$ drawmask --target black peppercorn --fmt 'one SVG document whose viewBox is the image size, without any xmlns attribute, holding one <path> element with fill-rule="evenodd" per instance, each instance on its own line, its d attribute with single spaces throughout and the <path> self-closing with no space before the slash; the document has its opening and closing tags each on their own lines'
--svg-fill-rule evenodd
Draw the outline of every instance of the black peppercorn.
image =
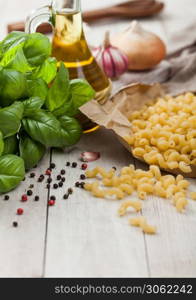
<svg viewBox="0 0 196 300">
<path fill-rule="evenodd" d="M 50 166 L 51 169 L 53 169 L 57 166 L 53 163 L 51 163 Z"/>
<path fill-rule="evenodd" d="M 13 227 L 18 227 L 18 224 L 15 220 L 13 223 Z"/>
<path fill-rule="evenodd" d="M 5 201 L 9 200 L 9 195 L 5 195 L 4 198 L 4 200 L 7 200 Z"/>
<path fill-rule="evenodd" d="M 75 162 L 72 163 L 72 168 L 76 168 L 77 167 L 77 163 Z"/>
<path fill-rule="evenodd" d="M 28 187 L 31 189 L 35 188 L 34 187 L 34 185 L 32 184 Z"/>
<path fill-rule="evenodd" d="M 63 182 L 59 182 L 59 187 L 62 187 L 63 186 Z"/>
<path fill-rule="evenodd" d="M 53 187 L 55 189 L 59 188 L 58 187 L 58 184 L 54 184 Z"/>
<path fill-rule="evenodd" d="M 57 180 L 61 180 L 61 175 L 58 175 L 57 178 Z"/>
<path fill-rule="evenodd" d="M 83 174 L 81 174 L 80 177 L 81 180 L 85 180 L 86 178 L 87 177 Z"/>
<path fill-rule="evenodd" d="M 75 185 L 76 187 L 80 187 L 80 182 L 76 182 Z"/>
<path fill-rule="evenodd" d="M 28 190 L 27 193 L 28 196 L 31 196 L 33 194 L 32 190 Z"/>
<path fill-rule="evenodd" d="M 66 178 L 64 177 L 62 177 L 61 180 L 63 182 L 65 182 Z"/>
<path fill-rule="evenodd" d="M 53 182 L 52 181 L 52 178 L 48 178 L 47 181 L 49 183 Z"/>
<path fill-rule="evenodd" d="M 80 185 L 81 188 L 84 189 L 85 183 L 86 182 L 81 182 Z"/>
<path fill-rule="evenodd" d="M 30 173 L 30 178 L 34 178 L 35 177 L 35 173 Z"/>
<path fill-rule="evenodd" d="M 50 199 L 50 200 L 54 200 L 55 202 L 56 198 L 55 196 L 51 196 Z"/>
<path fill-rule="evenodd" d="M 61 175 L 64 175 L 66 173 L 64 169 L 61 170 Z"/>
<path fill-rule="evenodd" d="M 39 196 L 35 196 L 34 200 L 37 201 L 39 201 Z"/>
<path fill-rule="evenodd" d="M 73 189 L 71 188 L 68 189 L 68 194 L 72 194 L 73 193 Z"/>
<path fill-rule="evenodd" d="M 63 199 L 67 200 L 69 197 L 68 193 L 67 195 L 66 193 L 63 197 Z"/>
<path fill-rule="evenodd" d="M 66 166 L 70 166 L 70 162 L 68 162 L 67 161 Z"/>
</svg>

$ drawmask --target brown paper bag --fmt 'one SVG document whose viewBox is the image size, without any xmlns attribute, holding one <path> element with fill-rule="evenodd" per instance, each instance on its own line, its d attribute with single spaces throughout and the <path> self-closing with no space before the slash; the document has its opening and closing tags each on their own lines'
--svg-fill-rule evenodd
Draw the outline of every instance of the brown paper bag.
<svg viewBox="0 0 196 300">
<path fill-rule="evenodd" d="M 94 122 L 108 129 L 112 129 L 116 134 L 121 143 L 132 153 L 131 147 L 127 144 L 123 138 L 131 133 L 131 125 L 128 119 L 128 115 L 136 110 L 140 110 L 143 105 L 148 103 L 160 96 L 164 96 L 166 92 L 160 84 L 147 85 L 138 83 L 127 86 L 121 89 L 104 104 L 102 105 L 97 102 L 98 101 L 93 100 L 87 103 L 80 108 L 81 112 Z M 192 166 L 192 173 L 183 173 L 180 169 L 168 170 L 164 170 L 171 173 L 176 174 L 181 174 L 187 177 L 196 177 L 196 166 Z M 137 158 L 141 160 L 141 158 Z"/>
</svg>

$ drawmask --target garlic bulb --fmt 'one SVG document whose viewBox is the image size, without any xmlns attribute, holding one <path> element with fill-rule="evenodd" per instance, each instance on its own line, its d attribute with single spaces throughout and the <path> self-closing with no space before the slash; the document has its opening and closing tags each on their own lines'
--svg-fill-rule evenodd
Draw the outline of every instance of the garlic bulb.
<svg viewBox="0 0 196 300">
<path fill-rule="evenodd" d="M 105 39 L 103 45 L 93 50 L 94 55 L 97 61 L 102 68 L 105 72 L 108 77 L 112 78 L 116 78 L 120 76 L 122 74 L 127 71 L 128 67 L 128 59 L 125 54 L 122 53 L 118 48 L 111 46 L 110 41 L 110 35 L 108 30 L 105 35 Z"/>
<path fill-rule="evenodd" d="M 129 27 L 125 31 L 114 36 L 111 40 L 112 45 L 119 48 L 128 58 L 129 64 L 129 70 L 145 70 L 150 69 L 162 61 L 166 55 L 166 48 L 164 42 L 156 35 L 143 29 L 137 21 L 133 21 Z"/>
</svg>

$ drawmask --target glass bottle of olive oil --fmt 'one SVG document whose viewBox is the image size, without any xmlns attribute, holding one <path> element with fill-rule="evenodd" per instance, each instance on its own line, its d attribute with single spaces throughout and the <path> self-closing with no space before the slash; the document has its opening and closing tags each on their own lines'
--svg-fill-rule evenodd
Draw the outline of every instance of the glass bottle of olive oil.
<svg viewBox="0 0 196 300">
<path fill-rule="evenodd" d="M 70 79 L 81 78 L 86 79 L 96 92 L 95 99 L 101 103 L 105 102 L 109 96 L 111 91 L 111 81 L 107 78 L 105 74 L 98 65 L 89 48 L 84 35 L 82 21 L 82 16 L 80 4 L 80 0 L 54 0 L 50 6 L 46 6 L 40 9 L 35 14 L 37 15 L 31 17 L 29 21 L 28 31 L 33 32 L 40 23 L 49 22 L 52 24 L 54 30 L 54 34 L 52 42 L 52 56 L 56 57 L 58 61 L 63 61 L 69 71 Z M 85 131 L 87 132 L 95 130 L 97 127 L 81 113 L 78 117 L 82 124 Z"/>
</svg>

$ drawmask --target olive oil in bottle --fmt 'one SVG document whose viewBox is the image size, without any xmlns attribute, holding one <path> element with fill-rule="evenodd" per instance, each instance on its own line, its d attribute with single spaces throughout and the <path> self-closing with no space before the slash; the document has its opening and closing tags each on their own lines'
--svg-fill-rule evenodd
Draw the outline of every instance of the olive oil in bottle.
<svg viewBox="0 0 196 300">
<path fill-rule="evenodd" d="M 81 11 L 74 11 L 70 9 L 65 9 L 62 11 L 56 12 L 55 21 L 54 38 L 53 36 L 52 46 L 53 50 L 52 52 L 52 56 L 56 57 L 58 61 L 63 61 L 66 67 L 69 69 L 70 79 L 81 78 L 85 78 L 94 89 L 96 93 L 95 100 L 100 101 L 100 103 L 104 103 L 110 95 L 111 89 L 111 83 L 104 73 L 98 65 L 89 48 L 86 41 L 83 30 L 82 23 L 82 18 Z M 79 119 L 81 120 L 84 130 L 95 129 L 95 125 L 89 120 L 80 114 Z"/>
</svg>

